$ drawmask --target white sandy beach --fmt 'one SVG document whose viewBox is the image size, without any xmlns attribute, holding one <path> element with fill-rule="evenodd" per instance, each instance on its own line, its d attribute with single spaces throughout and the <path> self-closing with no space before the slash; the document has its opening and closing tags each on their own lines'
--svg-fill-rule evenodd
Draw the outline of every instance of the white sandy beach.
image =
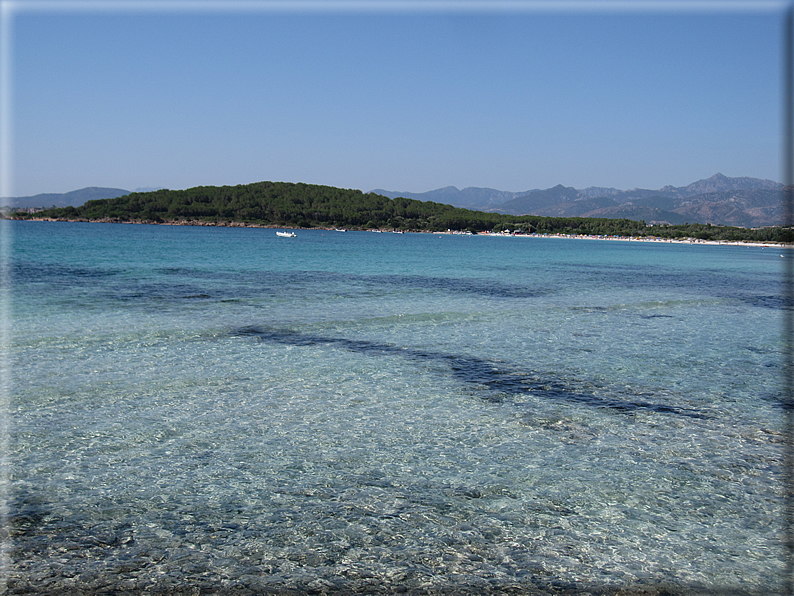
<svg viewBox="0 0 794 596">
<path fill-rule="evenodd" d="M 713 241 L 690 238 L 678 239 L 673 239 L 654 237 L 633 237 L 611 236 L 580 235 L 562 234 L 515 234 L 493 233 L 481 232 L 478 236 L 522 238 L 561 239 L 588 240 L 599 240 L 633 242 L 645 243 L 650 242 L 658 243 L 712 245 L 727 246 L 766 247 L 791 248 L 791 245 L 780 243 L 746 242 L 742 241 Z"/>
</svg>

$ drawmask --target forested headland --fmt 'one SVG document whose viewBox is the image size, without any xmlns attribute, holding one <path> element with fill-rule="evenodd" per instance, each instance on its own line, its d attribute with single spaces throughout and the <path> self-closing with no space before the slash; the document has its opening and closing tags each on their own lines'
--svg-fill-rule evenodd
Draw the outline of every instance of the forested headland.
<svg viewBox="0 0 794 596">
<path fill-rule="evenodd" d="M 792 242 L 791 230 L 778 227 L 753 229 L 697 224 L 666 226 L 647 226 L 645 222 L 632 220 L 566 217 L 517 216 L 464 209 L 438 203 L 405 198 L 389 198 L 378 194 L 311 184 L 278 182 L 260 182 L 234 186 L 204 186 L 181 190 L 163 190 L 129 194 L 118 198 L 91 200 L 79 207 L 54 208 L 34 213 L 14 213 L 9 216 L 15 219 L 52 219 L 68 221 L 98 221 L 144 223 L 180 223 L 196 225 L 248 225 L 289 228 L 314 228 L 383 229 L 424 232 L 455 230 L 477 232 L 520 231 L 524 233 L 637 237 L 684 238 L 719 241 Z"/>
</svg>

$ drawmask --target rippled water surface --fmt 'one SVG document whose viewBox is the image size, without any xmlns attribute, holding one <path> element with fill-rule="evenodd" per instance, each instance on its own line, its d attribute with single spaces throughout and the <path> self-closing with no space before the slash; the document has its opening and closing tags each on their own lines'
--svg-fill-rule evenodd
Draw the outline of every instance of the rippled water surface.
<svg viewBox="0 0 794 596">
<path fill-rule="evenodd" d="M 302 231 L 293 239 L 277 238 L 273 230 L 3 221 L 3 233 L 13 233 L 8 271 L 13 284 L 9 362 L 14 372 L 8 409 L 10 481 L 8 519 L 11 536 L 6 572 L 8 593 L 149 594 L 385 593 L 613 593 L 619 589 L 652 594 L 778 593 L 782 567 L 781 524 L 780 297 L 781 249 L 556 239 Z"/>
</svg>

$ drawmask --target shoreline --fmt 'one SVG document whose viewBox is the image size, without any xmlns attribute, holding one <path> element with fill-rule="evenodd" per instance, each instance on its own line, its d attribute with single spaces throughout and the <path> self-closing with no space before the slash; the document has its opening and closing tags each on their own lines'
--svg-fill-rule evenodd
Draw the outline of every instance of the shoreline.
<svg viewBox="0 0 794 596">
<path fill-rule="evenodd" d="M 520 234 L 480 233 L 479 236 L 533 238 L 587 240 L 619 241 L 626 242 L 651 243 L 663 243 L 692 245 L 731 246 L 793 248 L 793 244 L 762 242 L 740 241 L 720 241 L 691 238 L 684 238 L 676 239 L 656 237 L 634 237 L 612 236 L 576 235 L 568 234 Z"/>
<path fill-rule="evenodd" d="M 416 233 L 446 235 L 460 235 L 490 237 L 586 240 L 616 241 L 646 243 L 662 243 L 692 245 L 721 246 L 736 246 L 770 248 L 793 248 L 794 244 L 744 241 L 712 240 L 705 240 L 693 238 L 680 238 L 604 236 L 569 234 L 512 234 L 485 232 L 471 234 L 458 231 L 413 231 L 405 231 L 405 233 Z M 207 227 L 227 227 L 294 230 L 312 230 L 335 231 L 337 228 L 299 228 L 273 225 L 269 224 L 258 224 L 243 222 L 211 222 L 196 220 L 183 220 L 163 222 L 145 221 L 123 221 L 109 218 L 98 220 L 53 218 L 26 218 L 2 217 L 11 221 L 26 221 L 66 223 L 106 223 L 136 225 L 180 226 Z M 395 230 L 354 230 L 349 231 L 359 231 L 381 233 L 390 233 Z"/>
</svg>

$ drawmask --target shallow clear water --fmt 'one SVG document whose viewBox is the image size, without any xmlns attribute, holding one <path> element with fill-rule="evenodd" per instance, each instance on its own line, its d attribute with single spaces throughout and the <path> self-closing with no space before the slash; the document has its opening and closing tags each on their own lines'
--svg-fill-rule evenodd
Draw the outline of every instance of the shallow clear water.
<svg viewBox="0 0 794 596">
<path fill-rule="evenodd" d="M 7 575 L 9 593 L 221 592 L 510 593 L 600 592 L 618 587 L 685 593 L 767 594 L 778 591 L 782 568 L 780 480 L 782 415 L 779 407 L 781 343 L 781 249 L 555 239 L 301 231 L 295 239 L 276 238 L 274 230 L 3 221 L 3 233 L 13 232 L 9 268 L 13 286 L 9 362 L 14 372 L 9 408 L 10 528 L 12 538 Z"/>
</svg>

